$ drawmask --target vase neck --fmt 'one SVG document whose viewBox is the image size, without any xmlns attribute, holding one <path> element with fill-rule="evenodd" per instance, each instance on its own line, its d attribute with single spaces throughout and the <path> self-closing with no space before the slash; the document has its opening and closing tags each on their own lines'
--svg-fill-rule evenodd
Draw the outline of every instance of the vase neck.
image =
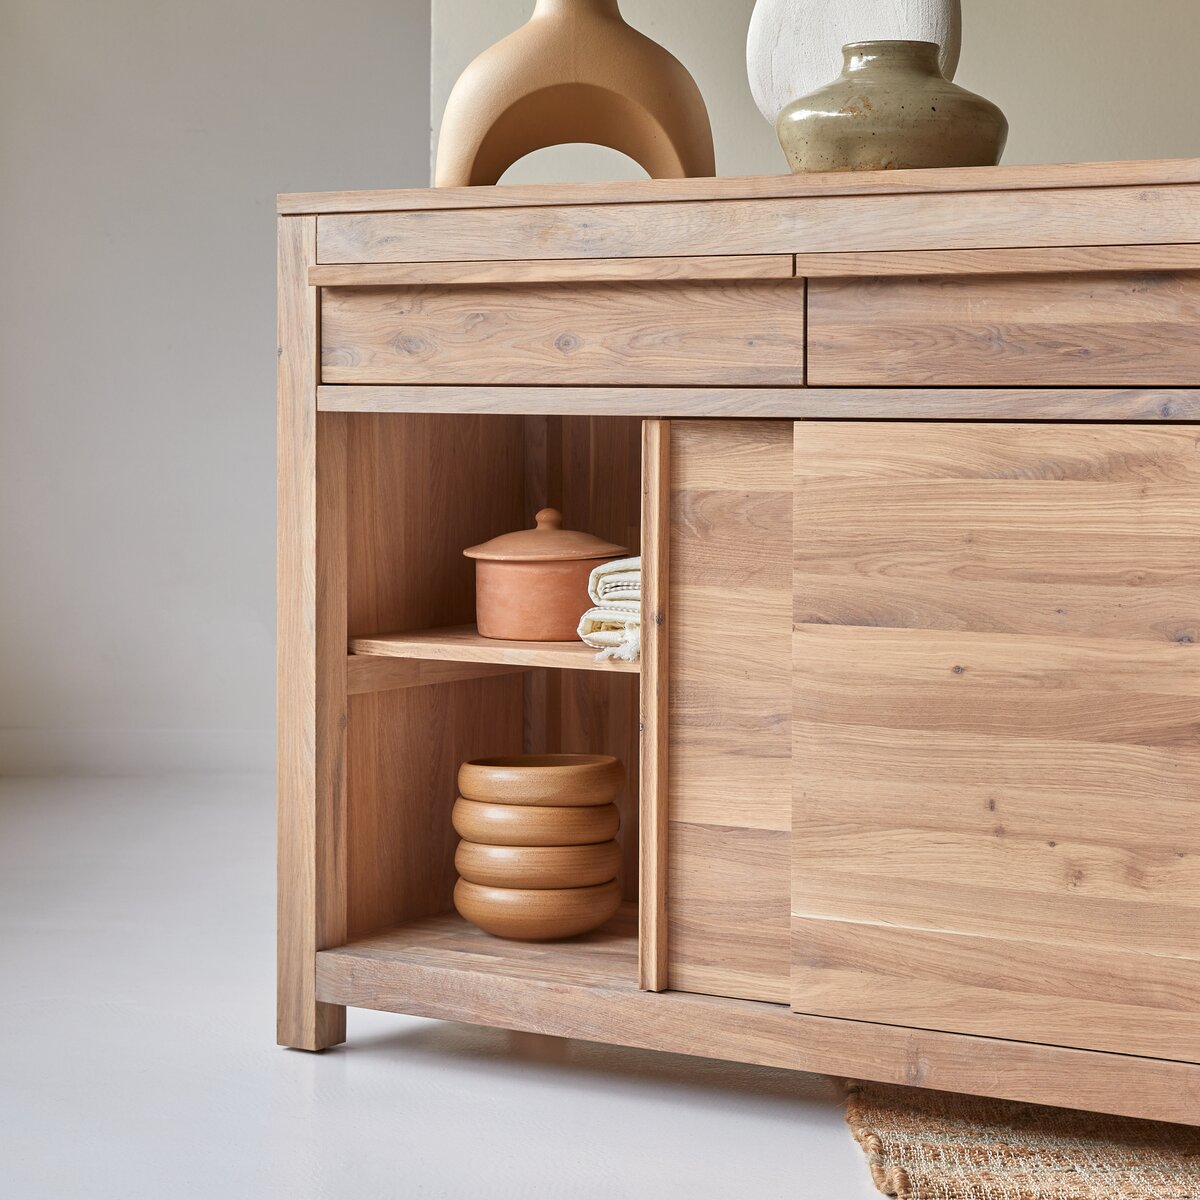
<svg viewBox="0 0 1200 1200">
<path fill-rule="evenodd" d="M 843 47 L 844 71 L 849 74 L 874 67 L 894 65 L 904 67 L 909 70 L 937 75 L 941 74 L 939 59 L 940 47 L 938 43 L 919 41 L 882 40 L 851 43 Z"/>
<path fill-rule="evenodd" d="M 537 0 L 531 18 L 575 16 L 590 16 L 621 19 L 618 0 Z"/>
</svg>

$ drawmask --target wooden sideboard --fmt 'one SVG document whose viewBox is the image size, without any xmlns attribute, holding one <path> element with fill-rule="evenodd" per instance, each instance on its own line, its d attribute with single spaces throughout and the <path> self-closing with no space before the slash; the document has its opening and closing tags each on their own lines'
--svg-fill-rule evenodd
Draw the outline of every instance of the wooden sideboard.
<svg viewBox="0 0 1200 1200">
<path fill-rule="evenodd" d="M 1200 1120 L 1200 233 L 1200 160 L 869 174 L 281 196 L 279 225 L 279 1042 L 315 1051 L 343 1041 L 347 1005 L 1197 1124 Z M 631 769 L 621 807 L 625 908 L 604 931 L 560 944 L 507 943 L 474 930 L 452 912 L 455 770 L 469 756 L 549 750 L 613 752 Z M 582 645 L 503 643 L 477 636 L 470 545 L 525 524 L 551 503 L 575 526 L 642 552 L 644 661 L 599 665 Z"/>
</svg>

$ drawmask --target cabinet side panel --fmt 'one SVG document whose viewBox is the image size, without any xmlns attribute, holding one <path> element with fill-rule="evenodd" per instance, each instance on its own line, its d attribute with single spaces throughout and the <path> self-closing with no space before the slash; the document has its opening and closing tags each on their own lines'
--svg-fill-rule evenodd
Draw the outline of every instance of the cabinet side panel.
<svg viewBox="0 0 1200 1200">
<path fill-rule="evenodd" d="M 674 989 L 781 1002 L 788 994 L 788 856 L 790 819 L 792 430 L 787 422 L 672 422 L 671 441 L 669 628 L 669 833 L 668 862 L 669 982 Z"/>
<path fill-rule="evenodd" d="M 451 824 L 451 811 L 457 795 L 457 770 L 464 759 L 522 752 L 522 686 L 519 674 L 352 696 L 349 709 L 347 787 L 348 926 L 350 939 L 365 937 L 390 925 L 450 911 L 456 873 L 453 860 L 458 838 Z"/>
<path fill-rule="evenodd" d="M 349 430 L 348 471 L 349 488 L 348 617 L 350 637 L 474 623 L 474 564 L 461 553 L 465 548 L 521 526 L 524 520 L 523 425 L 521 417 L 431 414 L 363 414 L 354 414 Z"/>
<path fill-rule="evenodd" d="M 1184 427 L 805 423 L 796 431 L 795 710 L 794 1005 L 801 1012 L 1157 1057 L 1200 1059 L 1200 649 L 1200 458 L 1196 431 Z"/>
</svg>

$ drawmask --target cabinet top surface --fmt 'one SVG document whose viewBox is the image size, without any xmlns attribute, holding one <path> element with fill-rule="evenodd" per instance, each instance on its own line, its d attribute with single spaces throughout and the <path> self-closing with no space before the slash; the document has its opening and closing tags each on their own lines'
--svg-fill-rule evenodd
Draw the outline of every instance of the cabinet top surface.
<svg viewBox="0 0 1200 1200">
<path fill-rule="evenodd" d="M 1028 189 L 1118 187 L 1200 183 L 1200 158 L 1149 161 L 1057 164 L 724 178 L 706 178 L 450 188 L 436 188 L 280 194 L 277 211 L 282 215 L 603 204 L 897 194 L 912 193 L 1003 191 Z"/>
</svg>

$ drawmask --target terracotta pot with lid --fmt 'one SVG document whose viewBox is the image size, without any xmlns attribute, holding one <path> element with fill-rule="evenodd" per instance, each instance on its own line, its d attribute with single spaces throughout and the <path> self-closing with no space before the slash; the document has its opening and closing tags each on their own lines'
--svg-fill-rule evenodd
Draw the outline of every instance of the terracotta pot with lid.
<svg viewBox="0 0 1200 1200">
<path fill-rule="evenodd" d="M 482 637 L 523 641 L 576 641 L 579 619 L 591 605 L 588 589 L 589 574 L 597 564 L 627 555 L 627 549 L 584 532 L 562 529 L 562 513 L 549 507 L 536 513 L 536 527 L 505 534 L 464 550 L 463 554 L 476 560 L 477 627 Z"/>
</svg>

